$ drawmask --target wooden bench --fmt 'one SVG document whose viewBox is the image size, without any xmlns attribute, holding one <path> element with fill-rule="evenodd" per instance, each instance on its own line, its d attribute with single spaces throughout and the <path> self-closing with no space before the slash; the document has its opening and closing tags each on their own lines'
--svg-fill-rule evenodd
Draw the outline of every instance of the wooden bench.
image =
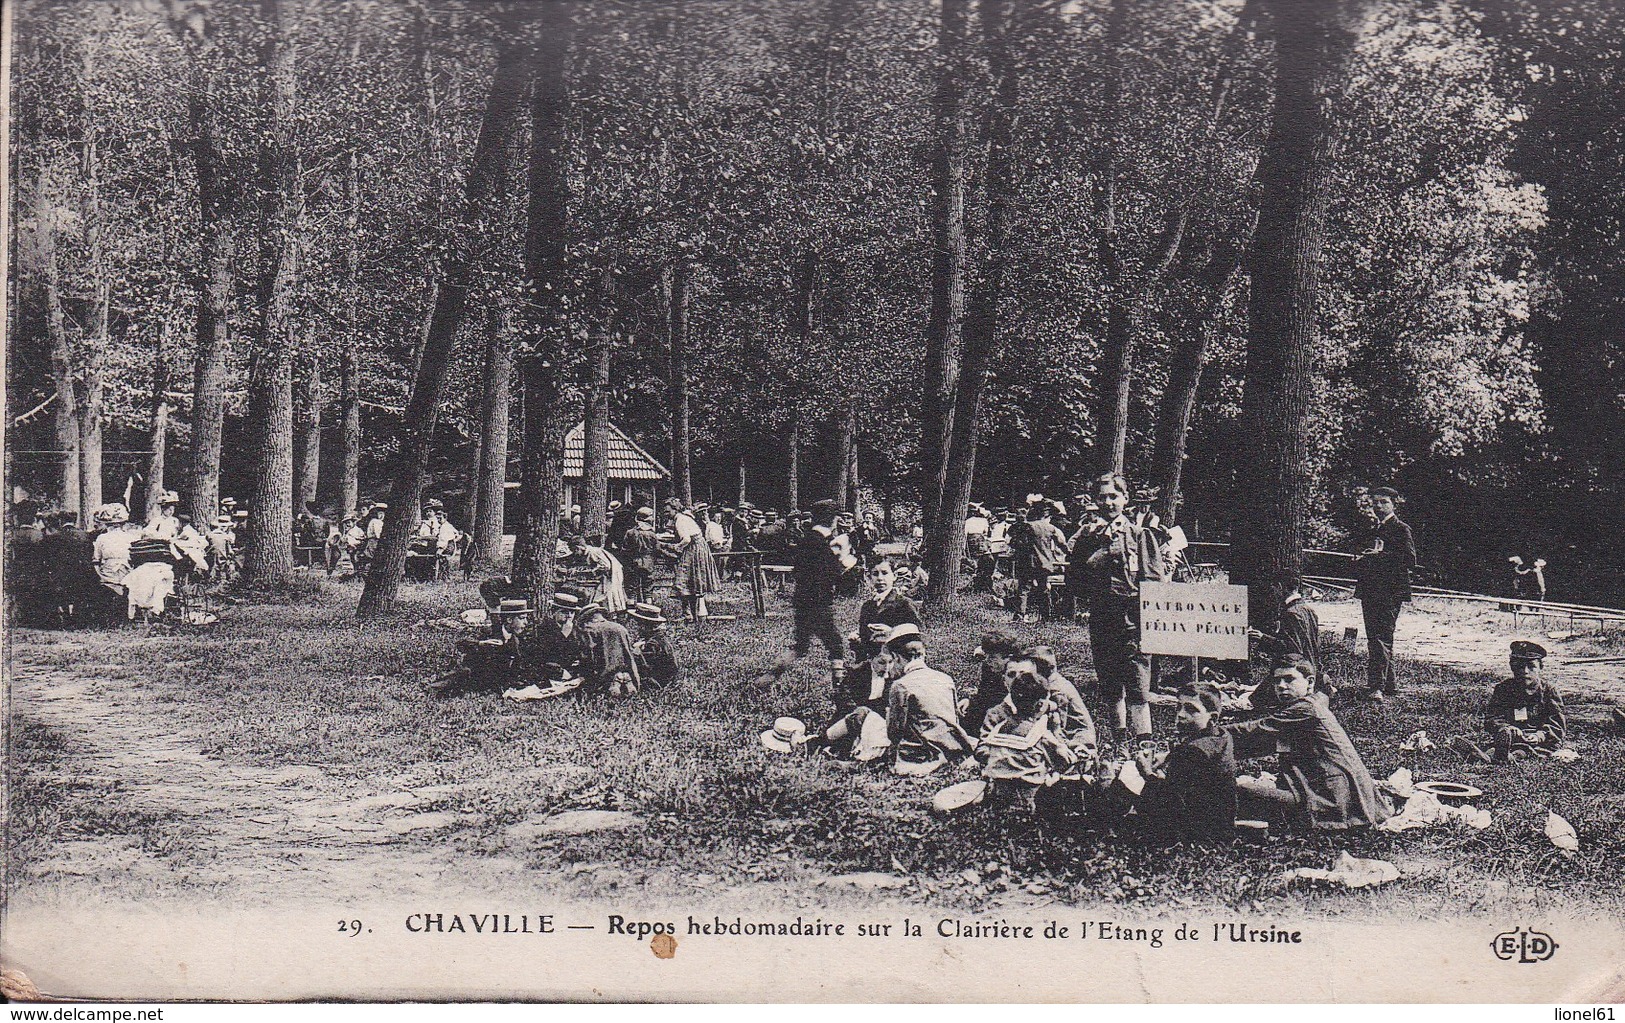
<svg viewBox="0 0 1625 1023">
<path fill-rule="evenodd" d="M 785 592 L 793 570 L 792 566 L 763 564 L 761 568 L 764 578 L 769 587 L 781 594 Z"/>
<path fill-rule="evenodd" d="M 295 568 L 326 569 L 325 547 L 319 546 L 294 546 L 293 551 L 293 560 Z"/>
</svg>

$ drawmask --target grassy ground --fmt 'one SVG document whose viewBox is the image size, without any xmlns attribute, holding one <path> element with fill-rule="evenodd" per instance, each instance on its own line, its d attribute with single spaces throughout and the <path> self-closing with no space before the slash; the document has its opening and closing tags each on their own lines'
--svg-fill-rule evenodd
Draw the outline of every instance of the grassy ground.
<svg viewBox="0 0 1625 1023">
<path fill-rule="evenodd" d="M 1402 660 L 1405 695 L 1384 710 L 1338 704 L 1339 713 L 1376 777 L 1398 768 L 1479 785 L 1496 823 L 1484 832 L 1437 828 L 1398 835 L 1286 836 L 1226 851 L 1143 848 L 1113 835 L 1012 820 L 982 809 L 946 820 L 929 812 L 929 796 L 945 779 L 915 780 L 767 753 L 755 738 L 780 713 L 822 722 L 830 711 L 821 661 L 807 660 L 771 686 L 755 680 L 790 632 L 782 604 L 765 623 L 749 617 L 747 600 L 723 608 L 741 616 L 695 633 L 675 625 L 687 676 L 678 687 L 614 704 L 597 698 L 523 705 L 479 695 L 438 698 L 427 681 L 451 667 L 454 631 L 435 622 L 479 601 L 470 585 L 410 586 L 392 619 L 362 628 L 351 619 L 355 587 L 322 581 L 283 601 L 237 605 L 211 632 L 169 635 L 132 628 L 95 632 L 13 632 L 8 891 L 39 899 L 111 896 L 268 901 L 331 887 L 397 890 L 409 876 L 479 888 L 498 877 L 585 898 L 634 891 L 651 898 L 809 905 L 847 897 L 840 876 L 878 871 L 889 897 L 969 912 L 1050 903 L 1285 909 L 1358 915 L 1503 913 L 1512 907 L 1617 918 L 1625 909 L 1625 741 L 1607 731 L 1600 708 L 1580 706 L 1574 765 L 1472 766 L 1443 746 L 1452 734 L 1476 735 L 1491 676 Z M 1375 892 L 1284 888 L 1278 877 L 1287 866 L 1327 866 L 1340 850 L 1394 860 L 1407 876 Z M 969 654 L 982 627 L 1005 616 L 979 609 L 928 625 L 935 663 L 964 680 L 975 674 Z M 617 809 L 639 815 L 641 828 L 581 835 L 537 835 L 522 828 L 564 809 Z M 1024 631 L 1058 648 L 1064 670 L 1087 691 L 1090 672 L 1085 629 L 1049 624 Z M 1560 858 L 1541 834 L 1548 807 L 1575 824 L 1583 850 L 1574 860 Z M 1362 663 L 1334 648 L 1328 670 L 1338 685 L 1353 684 Z M 1424 727 L 1442 748 L 1428 755 L 1401 754 L 1400 741 Z"/>
</svg>

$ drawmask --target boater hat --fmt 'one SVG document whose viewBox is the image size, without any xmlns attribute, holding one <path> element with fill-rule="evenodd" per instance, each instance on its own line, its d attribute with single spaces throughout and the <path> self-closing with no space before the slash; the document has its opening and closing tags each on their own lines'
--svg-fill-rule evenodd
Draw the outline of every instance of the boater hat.
<svg viewBox="0 0 1625 1023">
<path fill-rule="evenodd" d="M 174 491 L 165 491 L 158 500 L 158 504 L 163 505 L 179 505 L 179 495 Z"/>
<path fill-rule="evenodd" d="M 654 624 L 664 624 L 669 620 L 664 616 L 663 611 L 659 606 L 651 603 L 636 602 L 628 610 L 629 616 L 639 621 Z"/>
<path fill-rule="evenodd" d="M 583 606 L 582 599 L 575 594 L 561 591 L 554 594 L 552 599 L 551 606 L 556 609 L 575 611 L 581 610 Z"/>
<path fill-rule="evenodd" d="M 761 733 L 760 740 L 764 747 L 777 752 L 788 753 L 805 737 L 806 729 L 804 722 L 792 717 L 780 717 L 775 720 L 773 728 Z"/>
<path fill-rule="evenodd" d="M 500 615 L 513 615 L 530 613 L 529 600 L 522 598 L 515 599 L 502 599 L 496 613 Z"/>
</svg>

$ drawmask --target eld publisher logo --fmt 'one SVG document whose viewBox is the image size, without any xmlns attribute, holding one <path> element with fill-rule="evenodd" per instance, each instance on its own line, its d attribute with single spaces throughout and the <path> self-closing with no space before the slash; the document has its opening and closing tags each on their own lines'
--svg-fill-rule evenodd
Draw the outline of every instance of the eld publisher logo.
<svg viewBox="0 0 1625 1023">
<path fill-rule="evenodd" d="M 1496 935 L 1492 943 L 1493 952 L 1502 961 L 1515 961 L 1526 964 L 1541 962 L 1551 958 L 1560 945 L 1549 935 L 1526 927 Z"/>
</svg>

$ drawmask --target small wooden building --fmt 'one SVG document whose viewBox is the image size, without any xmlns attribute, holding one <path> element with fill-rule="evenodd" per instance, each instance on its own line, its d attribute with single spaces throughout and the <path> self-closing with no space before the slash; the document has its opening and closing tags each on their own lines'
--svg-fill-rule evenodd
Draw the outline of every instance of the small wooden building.
<svg viewBox="0 0 1625 1023">
<path fill-rule="evenodd" d="M 659 486 L 671 478 L 669 470 L 632 440 L 615 424 L 609 423 L 608 454 L 608 500 L 632 504 L 656 505 Z M 566 435 L 564 447 L 564 508 L 578 504 L 583 473 L 584 424 L 578 423 Z M 510 495 L 519 488 L 519 482 L 510 481 L 505 484 Z"/>
</svg>

